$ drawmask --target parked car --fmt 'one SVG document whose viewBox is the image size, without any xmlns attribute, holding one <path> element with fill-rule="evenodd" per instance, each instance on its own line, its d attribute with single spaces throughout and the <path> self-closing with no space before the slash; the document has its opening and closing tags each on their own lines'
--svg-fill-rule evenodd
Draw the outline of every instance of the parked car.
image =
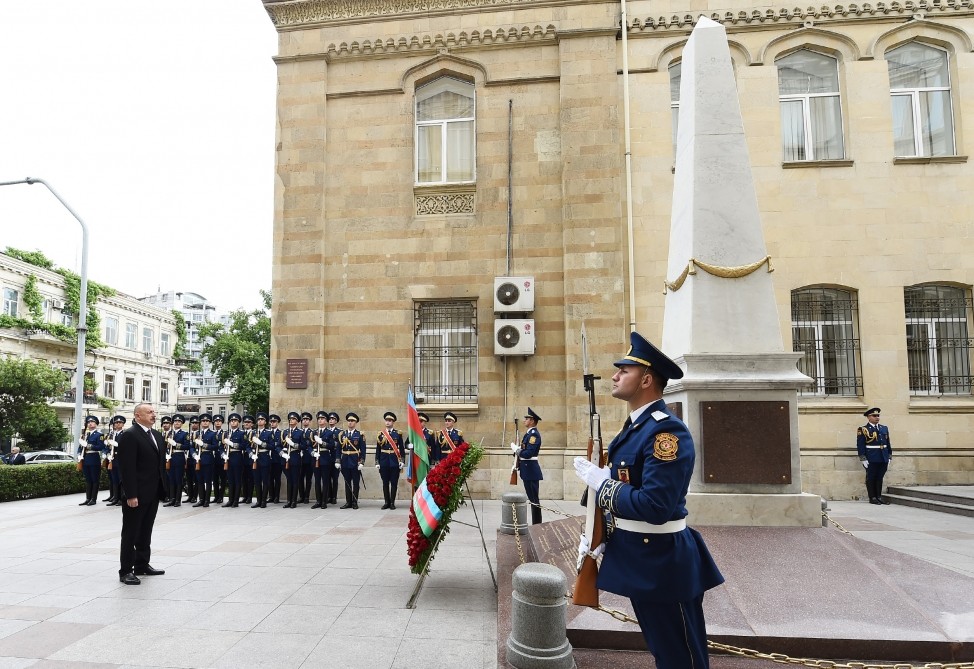
<svg viewBox="0 0 974 669">
<path fill-rule="evenodd" d="M 45 450 L 23 453 L 27 464 L 46 464 L 62 462 L 74 462 L 75 458 L 71 455 L 62 451 Z"/>
</svg>

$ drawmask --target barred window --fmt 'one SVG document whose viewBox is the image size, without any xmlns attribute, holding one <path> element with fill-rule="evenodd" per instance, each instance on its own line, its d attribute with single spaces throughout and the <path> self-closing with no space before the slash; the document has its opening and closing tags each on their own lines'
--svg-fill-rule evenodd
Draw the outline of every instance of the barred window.
<svg viewBox="0 0 974 669">
<path fill-rule="evenodd" d="M 915 395 L 971 394 L 972 387 L 971 364 L 971 340 L 968 328 L 968 322 L 972 307 L 970 292 L 962 288 L 939 285 L 908 286 L 904 290 L 910 392 Z"/>
<path fill-rule="evenodd" d="M 805 288 L 792 291 L 792 320 L 793 350 L 804 355 L 798 362 L 799 370 L 815 381 L 800 391 L 802 395 L 823 396 L 833 395 L 846 396 L 857 396 L 862 394 L 862 386 L 857 297 L 852 291 L 829 288 Z"/>
<path fill-rule="evenodd" d="M 478 401 L 477 365 L 478 361 L 476 304 L 472 301 L 415 302 L 415 338 L 414 349 L 415 371 L 415 388 L 417 399 L 427 402 L 461 404 L 472 404 Z"/>
</svg>

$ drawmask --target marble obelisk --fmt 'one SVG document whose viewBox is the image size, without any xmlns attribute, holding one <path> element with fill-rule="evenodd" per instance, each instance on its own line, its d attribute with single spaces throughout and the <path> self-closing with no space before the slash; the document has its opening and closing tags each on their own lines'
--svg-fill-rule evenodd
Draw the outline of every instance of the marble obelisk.
<svg viewBox="0 0 974 669">
<path fill-rule="evenodd" d="M 697 461 L 688 499 L 691 522 L 698 525 L 813 526 L 821 524 L 821 498 L 802 492 L 798 436 L 797 390 L 810 380 L 797 370 L 798 353 L 785 351 L 772 283 L 774 259 L 767 256 L 726 34 L 723 26 L 701 15 L 683 51 L 677 146 L 662 348 L 684 368 L 686 376 L 667 387 L 665 401 L 678 406 L 696 441 Z"/>
</svg>

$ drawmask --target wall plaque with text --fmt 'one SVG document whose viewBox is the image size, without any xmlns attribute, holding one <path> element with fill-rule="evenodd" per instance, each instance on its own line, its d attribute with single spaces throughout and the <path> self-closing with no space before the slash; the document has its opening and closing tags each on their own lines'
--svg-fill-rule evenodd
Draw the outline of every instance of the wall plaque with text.
<svg viewBox="0 0 974 669">
<path fill-rule="evenodd" d="M 286 367 L 285 372 L 287 389 L 306 389 L 308 386 L 308 358 L 300 359 L 286 359 Z"/>
</svg>

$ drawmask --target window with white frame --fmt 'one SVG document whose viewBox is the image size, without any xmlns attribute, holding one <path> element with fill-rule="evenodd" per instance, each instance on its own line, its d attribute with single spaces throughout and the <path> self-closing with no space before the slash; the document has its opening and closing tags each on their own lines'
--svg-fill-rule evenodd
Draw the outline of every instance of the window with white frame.
<svg viewBox="0 0 974 669">
<path fill-rule="evenodd" d="M 167 333 L 162 333 L 160 336 L 160 355 L 165 356 L 169 356 L 170 352 L 170 335 Z"/>
<path fill-rule="evenodd" d="M 142 334 L 142 351 L 145 353 L 153 353 L 153 329 L 148 327 L 143 327 Z"/>
<path fill-rule="evenodd" d="M 106 398 L 113 399 L 115 396 L 115 373 L 104 373 L 103 393 Z"/>
<path fill-rule="evenodd" d="M 151 380 L 145 378 L 142 382 L 142 392 L 141 396 L 143 402 L 152 402 L 152 385 Z"/>
<path fill-rule="evenodd" d="M 894 156 L 899 157 L 923 157 L 955 155 L 955 143 L 948 55 L 944 50 L 918 42 L 910 42 L 887 52 L 885 56 L 889 71 L 894 141 Z"/>
<path fill-rule="evenodd" d="M 801 395 L 834 396 L 857 396 L 862 394 L 863 386 L 861 370 L 857 295 L 851 291 L 832 288 L 810 288 L 794 289 L 791 294 L 791 303 L 793 351 L 803 353 L 798 362 L 799 370 L 813 379 L 814 383 L 801 389 Z"/>
<path fill-rule="evenodd" d="M 674 159 L 675 160 L 677 145 L 681 77 L 682 73 L 681 61 L 668 66 L 670 84 L 672 140 Z"/>
<path fill-rule="evenodd" d="M 837 160 L 844 158 L 844 145 L 837 59 L 808 49 L 801 49 L 775 61 L 778 73 L 779 99 L 783 154 L 783 161 L 803 161 Z"/>
<path fill-rule="evenodd" d="M 125 348 L 134 350 L 136 348 L 137 326 L 135 323 L 126 323 L 125 344 Z"/>
<path fill-rule="evenodd" d="M 119 326 L 118 318 L 113 316 L 107 316 L 105 320 L 105 342 L 110 345 L 117 345 L 118 337 L 118 324 Z"/>
<path fill-rule="evenodd" d="M 471 182 L 475 180 L 475 99 L 474 85 L 452 77 L 444 76 L 416 89 L 416 183 L 421 184 L 456 183 Z"/>
<path fill-rule="evenodd" d="M 134 377 L 125 377 L 124 394 L 124 399 L 128 401 L 134 401 L 135 393 L 135 381 Z"/>
<path fill-rule="evenodd" d="M 455 301 L 417 302 L 415 306 L 415 338 L 414 342 L 415 388 L 417 400 L 427 402 L 459 404 L 472 404 L 478 401 L 478 370 L 476 305 L 472 300 Z"/>
<path fill-rule="evenodd" d="M 972 341 L 968 325 L 973 305 L 969 289 L 943 285 L 921 285 L 904 288 L 909 382 L 911 395 L 969 395 L 972 391 L 971 356 Z"/>
<path fill-rule="evenodd" d="M 17 317 L 18 311 L 19 294 L 17 290 L 10 288 L 3 288 L 3 314 L 12 317 Z"/>
<path fill-rule="evenodd" d="M 169 404 L 169 384 L 166 382 L 161 382 L 160 385 L 160 400 L 159 400 L 161 404 Z"/>
</svg>

